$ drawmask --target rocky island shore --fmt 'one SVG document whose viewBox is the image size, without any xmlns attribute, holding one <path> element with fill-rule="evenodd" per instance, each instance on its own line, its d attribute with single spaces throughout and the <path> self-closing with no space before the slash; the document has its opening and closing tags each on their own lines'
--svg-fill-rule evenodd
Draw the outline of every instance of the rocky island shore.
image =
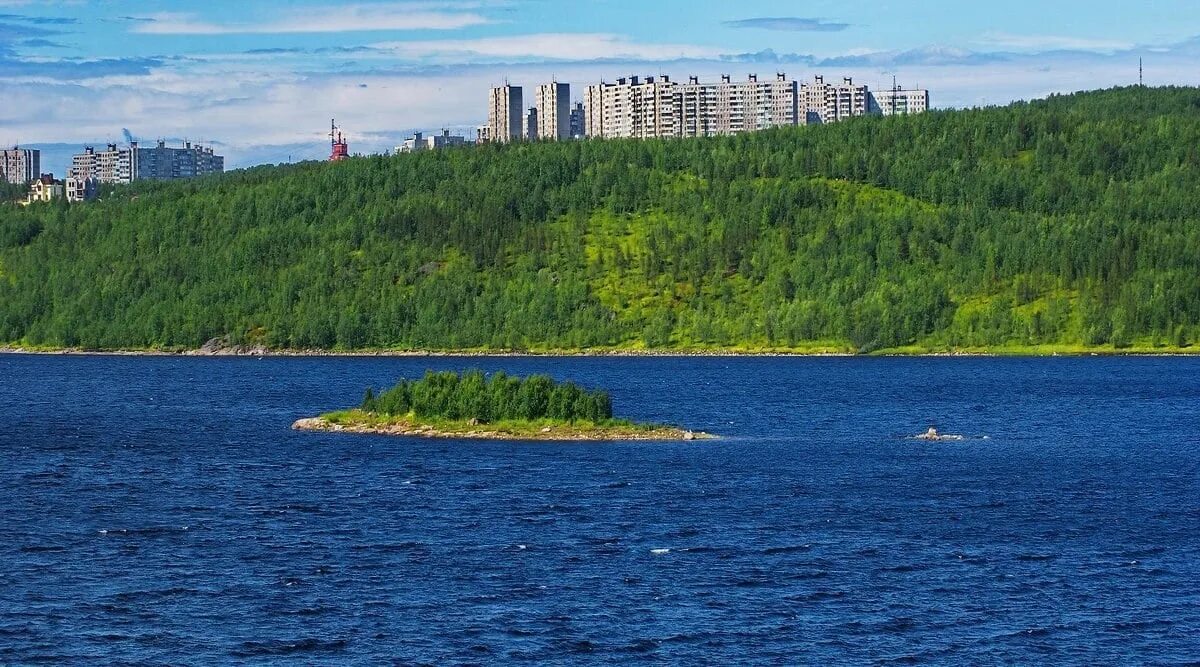
<svg viewBox="0 0 1200 667">
<path fill-rule="evenodd" d="M 292 426 L 294 430 L 341 433 L 448 439 L 568 441 L 586 442 L 591 441 L 685 441 L 715 439 L 711 434 L 670 427 L 627 425 L 602 426 L 559 424 L 550 425 L 530 424 L 482 424 L 469 421 L 429 424 L 407 420 L 382 421 L 374 419 L 365 419 L 361 421 L 348 421 L 323 416 L 296 420 Z"/>
<path fill-rule="evenodd" d="M 377 395 L 370 387 L 358 408 L 332 412 L 294 422 L 294 430 L 438 438 L 507 440 L 585 441 L 685 441 L 713 438 L 708 434 L 668 425 L 642 424 L 614 418 L 611 397 L 606 391 L 585 389 L 571 382 L 557 382 L 548 376 L 512 377 L 500 371 L 488 376 L 478 369 L 463 373 L 429 371 L 419 380 L 401 380 L 393 387 Z"/>
</svg>

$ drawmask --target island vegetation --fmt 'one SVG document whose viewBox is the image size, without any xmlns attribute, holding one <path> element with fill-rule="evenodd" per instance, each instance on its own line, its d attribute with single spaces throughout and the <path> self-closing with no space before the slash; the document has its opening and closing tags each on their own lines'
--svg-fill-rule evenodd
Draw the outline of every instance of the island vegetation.
<svg viewBox="0 0 1200 667">
<path fill-rule="evenodd" d="M 1191 352 L 1200 332 L 1200 89 L 1136 87 L 1063 96 L 1002 107 L 888 118 L 868 117 L 826 126 L 787 128 L 740 136 L 693 140 L 564 142 L 492 146 L 251 169 L 179 183 L 137 183 L 87 205 L 0 206 L 0 341 L 23 347 L 184 350 L 218 338 L 241 346 L 303 350 L 928 352 Z"/>
<path fill-rule="evenodd" d="M 419 380 L 403 380 L 378 395 L 369 387 L 358 408 L 297 421 L 295 427 L 299 429 L 433 437 L 454 437 L 503 439 L 603 440 L 687 440 L 709 436 L 667 426 L 643 424 L 613 418 L 611 396 L 605 391 L 584 389 L 572 382 L 556 382 L 547 375 L 533 375 L 522 379 L 498 371 L 489 377 L 478 369 L 463 374 L 431 371 Z"/>
</svg>

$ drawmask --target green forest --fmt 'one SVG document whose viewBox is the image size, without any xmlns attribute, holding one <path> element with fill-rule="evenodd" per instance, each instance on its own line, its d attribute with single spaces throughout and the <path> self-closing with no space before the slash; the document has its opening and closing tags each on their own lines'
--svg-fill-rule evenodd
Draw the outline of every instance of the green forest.
<svg viewBox="0 0 1200 667">
<path fill-rule="evenodd" d="M 571 382 L 557 383 L 547 375 L 535 375 L 524 378 L 509 376 L 499 371 L 489 378 L 479 369 L 461 374 L 450 372 L 427 372 L 423 378 L 416 380 L 402 380 L 393 387 L 377 395 L 369 388 L 360 407 L 361 411 L 386 417 L 401 417 L 411 414 L 419 418 L 436 418 L 452 420 L 475 419 L 482 423 L 509 420 L 531 421 L 548 420 L 563 422 L 587 421 L 598 424 L 613 419 L 610 394 L 602 391 L 588 391 Z"/>
<path fill-rule="evenodd" d="M 89 204 L 0 205 L 0 340 L 14 346 L 98 349 L 187 349 L 216 337 L 278 349 L 564 350 L 613 349 L 851 352 L 1190 350 L 1200 336 L 1200 89 L 1134 87 L 1061 96 L 1003 107 L 851 121 L 711 139 L 532 143 L 256 168 L 186 182 L 133 184 Z"/>
</svg>

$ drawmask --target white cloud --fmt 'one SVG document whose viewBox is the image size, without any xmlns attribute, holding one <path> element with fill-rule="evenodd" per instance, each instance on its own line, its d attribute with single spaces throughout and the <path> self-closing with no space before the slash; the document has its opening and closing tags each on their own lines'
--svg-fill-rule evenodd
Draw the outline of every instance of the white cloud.
<svg viewBox="0 0 1200 667">
<path fill-rule="evenodd" d="M 465 63 L 493 62 L 511 60 L 541 60 L 582 61 L 608 59 L 659 61 L 686 58 L 715 58 L 721 55 L 720 49 L 683 44 L 638 43 L 620 35 L 600 33 L 541 33 L 534 34 L 466 39 L 399 41 L 374 44 L 374 48 L 385 50 L 400 58 L 440 62 Z"/>
<path fill-rule="evenodd" d="M 990 32 L 985 34 L 978 40 L 979 44 L 995 48 L 1013 49 L 1021 51 L 1041 51 L 1064 50 L 1111 52 L 1133 48 L 1133 43 L 1116 40 L 1091 39 L 1068 36 L 1036 34 L 1026 35 L 1001 32 Z"/>
<path fill-rule="evenodd" d="M 406 3 L 357 4 L 311 10 L 293 10 L 276 19 L 258 23 L 220 23 L 203 20 L 192 14 L 170 13 L 149 14 L 135 18 L 150 20 L 140 22 L 131 29 L 136 33 L 173 35 L 277 34 L 292 33 L 327 33 L 396 30 L 450 30 L 491 23 L 489 19 L 476 12 L 464 11 L 449 11 L 438 8 L 470 7 L 468 4 Z"/>
</svg>

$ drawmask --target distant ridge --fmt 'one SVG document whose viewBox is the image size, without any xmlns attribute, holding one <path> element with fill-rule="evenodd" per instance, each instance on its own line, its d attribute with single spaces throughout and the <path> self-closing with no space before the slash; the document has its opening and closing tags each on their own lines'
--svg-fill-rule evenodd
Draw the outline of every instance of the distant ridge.
<svg viewBox="0 0 1200 667">
<path fill-rule="evenodd" d="M 76 206 L 0 207 L 0 343 L 45 347 L 191 349 L 222 336 L 232 344 L 294 349 L 604 349 L 905 352 L 984 351 L 1002 352 L 1189 351 L 1200 334 L 1200 93 L 1195 88 L 1128 88 L 1066 95 L 999 108 L 851 121 L 716 139 L 570 142 L 486 147 L 254 169 L 175 184 L 136 184 L 99 203 Z"/>
</svg>

